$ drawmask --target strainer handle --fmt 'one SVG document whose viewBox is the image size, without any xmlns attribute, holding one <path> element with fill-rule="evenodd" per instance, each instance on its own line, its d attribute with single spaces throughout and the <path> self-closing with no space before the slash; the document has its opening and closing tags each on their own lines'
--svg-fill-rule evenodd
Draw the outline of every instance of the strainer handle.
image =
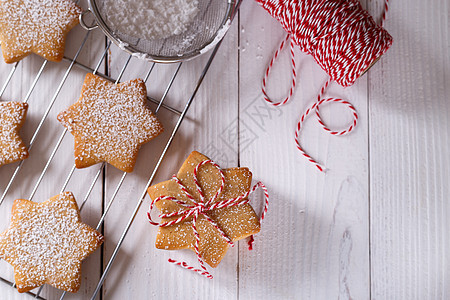
<svg viewBox="0 0 450 300">
<path fill-rule="evenodd" d="M 84 11 L 79 15 L 79 22 L 81 26 L 82 27 L 87 30 L 89 31 L 94 29 L 98 28 L 98 25 L 96 21 L 94 21 L 92 25 L 87 25 L 85 21 L 84 20 L 84 16 L 89 13 L 93 14 L 92 13 L 90 9 L 88 9 Z"/>
</svg>

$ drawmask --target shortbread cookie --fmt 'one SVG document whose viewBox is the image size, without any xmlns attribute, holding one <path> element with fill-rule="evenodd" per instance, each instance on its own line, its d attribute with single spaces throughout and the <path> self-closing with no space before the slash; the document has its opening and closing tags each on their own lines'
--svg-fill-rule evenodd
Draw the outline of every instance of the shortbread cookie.
<svg viewBox="0 0 450 300">
<path fill-rule="evenodd" d="M 233 241 L 243 239 L 260 231 L 260 222 L 252 207 L 248 203 L 239 205 L 214 209 L 204 213 L 210 217 L 225 234 Z M 199 252 L 202 259 L 212 267 L 216 267 L 224 256 L 230 245 L 225 240 L 218 229 L 200 213 L 196 225 L 199 235 Z M 156 247 L 160 249 L 174 250 L 181 249 L 190 249 L 195 251 L 195 237 L 192 225 L 193 217 L 188 217 L 182 222 L 166 227 L 160 227 L 156 239 Z M 173 199 L 162 200 L 155 203 L 156 207 L 164 214 L 186 210 L 186 206 L 179 204 L 176 200 L 180 200 L 190 205 L 194 204 L 176 181 L 172 179 L 152 186 L 148 189 L 148 193 L 153 200 L 163 196 L 173 197 Z M 250 190 L 252 175 L 248 168 L 232 168 L 223 170 L 225 180 L 224 189 L 213 203 L 238 197 Z M 176 176 L 187 191 L 198 202 L 202 200 L 194 181 L 194 169 L 205 160 L 209 160 L 206 156 L 194 151 L 183 164 Z M 205 203 L 214 196 L 221 186 L 221 177 L 219 171 L 211 164 L 207 163 L 199 167 L 197 175 L 198 181 L 205 197 Z M 175 216 L 162 218 L 161 223 L 169 222 L 180 217 Z"/>
<path fill-rule="evenodd" d="M 119 169 L 126 172 L 132 172 L 136 161 L 139 148 L 162 132 L 164 128 L 146 104 L 147 97 L 145 84 L 141 79 L 137 79 L 118 84 L 112 83 L 93 74 L 87 74 L 83 86 L 80 99 L 66 110 L 61 112 L 58 116 L 58 120 L 74 135 L 75 145 L 75 163 L 77 168 L 84 168 L 103 161 L 107 162 Z"/>
<path fill-rule="evenodd" d="M 72 193 L 66 192 L 41 203 L 37 203 L 27 200 L 19 199 L 14 202 L 12 210 L 11 224 L 7 230 L 0 235 L 0 257 L 9 263 L 14 267 L 15 282 L 19 292 L 26 292 L 47 283 L 59 289 L 70 292 L 77 292 L 80 286 L 81 278 L 81 261 L 98 248 L 103 243 L 103 238 L 100 233 L 81 222 L 79 210 Z"/>
<path fill-rule="evenodd" d="M 0 102 L 0 167 L 6 164 L 22 160 L 27 158 L 29 154 L 27 149 L 19 135 L 19 131 L 25 121 L 28 105 L 27 103 L 19 102 Z"/>
<path fill-rule="evenodd" d="M 61 61 L 64 54 L 66 35 L 79 21 L 79 16 L 82 10 L 71 0 L 0 0 L 0 35 L 1 47 L 5 62 L 10 63 L 16 62 L 20 60 L 31 53 L 37 54 L 51 61 Z"/>
</svg>

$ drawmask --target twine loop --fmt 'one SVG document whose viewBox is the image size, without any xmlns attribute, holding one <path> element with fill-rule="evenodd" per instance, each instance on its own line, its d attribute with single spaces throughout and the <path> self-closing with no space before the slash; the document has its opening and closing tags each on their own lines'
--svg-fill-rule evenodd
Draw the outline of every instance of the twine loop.
<svg viewBox="0 0 450 300">
<path fill-rule="evenodd" d="M 262 81 L 262 91 L 264 99 L 268 102 L 275 106 L 280 106 L 286 104 L 291 98 L 295 89 L 297 73 L 296 68 L 294 48 L 294 43 L 293 39 L 291 39 L 289 33 L 281 43 L 278 48 L 275 52 L 267 68 Z M 291 84 L 288 95 L 282 100 L 278 102 L 275 102 L 271 100 L 267 93 L 266 84 L 274 63 L 283 49 L 285 44 L 290 39 L 290 50 L 291 72 Z"/>
</svg>

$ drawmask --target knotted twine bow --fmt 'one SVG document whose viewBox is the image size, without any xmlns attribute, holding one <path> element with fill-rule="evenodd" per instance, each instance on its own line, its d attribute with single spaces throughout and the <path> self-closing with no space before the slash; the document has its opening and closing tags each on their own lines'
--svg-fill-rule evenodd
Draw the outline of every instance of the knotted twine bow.
<svg viewBox="0 0 450 300">
<path fill-rule="evenodd" d="M 237 206 L 249 203 L 248 197 L 259 187 L 264 191 L 265 203 L 260 219 L 261 223 L 267 211 L 269 202 L 269 195 L 267 189 L 263 183 L 259 182 L 252 187 L 249 191 L 237 197 L 215 202 L 223 191 L 225 183 L 225 177 L 221 168 L 214 162 L 210 160 L 204 160 L 196 166 L 193 173 L 193 177 L 197 191 L 200 196 L 199 202 L 190 194 L 187 189 L 174 174 L 172 178 L 193 204 L 188 203 L 170 196 L 160 196 L 151 202 L 149 210 L 147 214 L 150 224 L 161 227 L 166 227 L 181 223 L 192 216 L 192 227 L 195 238 L 194 250 L 197 256 L 201 269 L 190 266 L 185 262 L 181 262 L 170 258 L 168 261 L 184 268 L 195 272 L 210 279 L 214 278 L 207 270 L 199 250 L 200 236 L 196 226 L 197 218 L 201 215 L 217 230 L 225 241 L 233 248 L 234 243 L 218 225 L 214 220 L 209 217 L 206 213 L 221 208 Z M 221 184 L 218 190 L 212 198 L 206 201 L 203 191 L 198 182 L 197 175 L 200 166 L 210 163 L 219 171 L 221 178 Z M 151 217 L 151 212 L 156 202 L 164 200 L 170 200 L 187 209 L 159 215 L 160 218 L 179 217 L 176 219 L 162 223 L 154 222 Z M 251 236 L 249 242 L 249 250 L 252 250 L 253 236 Z"/>
<path fill-rule="evenodd" d="M 327 132 L 334 135 L 343 135 L 349 133 L 355 128 L 358 118 L 355 108 L 347 101 L 337 98 L 321 98 L 332 80 L 345 87 L 352 85 L 392 44 L 392 37 L 382 27 L 388 8 L 388 0 L 384 4 L 384 11 L 382 15 L 380 25 L 376 25 L 370 14 L 362 8 L 358 0 L 255 0 L 277 20 L 278 20 L 287 33 L 286 37 L 281 43 L 270 61 L 262 80 L 262 92 L 265 100 L 276 107 L 286 104 L 291 98 L 295 89 L 297 73 L 295 59 L 294 44 L 298 46 L 301 51 L 311 55 L 325 72 L 329 75 L 329 79 L 322 87 L 317 99 L 302 115 L 297 125 L 295 133 L 295 140 L 298 150 L 321 171 L 325 172 L 325 168 L 304 151 L 300 144 L 299 135 L 302 124 L 311 111 L 315 110 L 318 121 Z M 285 45 L 290 39 L 291 84 L 288 95 L 281 101 L 275 102 L 270 99 L 266 90 L 266 86 L 272 67 Z M 346 130 L 338 131 L 332 131 L 322 121 L 319 112 L 319 107 L 323 104 L 332 102 L 344 104 L 350 109 L 353 117 L 352 123 Z"/>
</svg>

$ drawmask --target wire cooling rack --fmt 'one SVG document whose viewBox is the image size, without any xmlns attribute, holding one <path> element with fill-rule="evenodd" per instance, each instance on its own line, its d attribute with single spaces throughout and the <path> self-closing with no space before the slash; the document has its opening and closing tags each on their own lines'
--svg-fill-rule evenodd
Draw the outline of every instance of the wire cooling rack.
<svg viewBox="0 0 450 300">
<path fill-rule="evenodd" d="M 183 63 L 178 63 L 160 99 L 147 98 L 151 102 L 158 107 L 153 111 L 158 115 L 161 109 L 167 110 L 171 114 L 176 116 L 176 121 L 155 164 L 149 167 L 153 168 L 144 189 L 138 197 L 134 208 L 123 230 L 95 288 L 92 292 L 91 299 L 96 299 L 99 295 L 106 278 L 113 267 L 113 263 L 144 200 L 147 189 L 151 184 L 174 138 L 184 119 L 221 44 L 220 41 L 212 50 L 199 76 L 192 92 L 184 104 L 184 108 L 179 110 L 165 103 L 166 97 Z M 68 65 L 57 86 L 56 90 L 42 115 L 29 143 L 28 148 L 32 157 L 33 148 L 53 106 L 57 101 L 63 87 L 68 84 L 69 74 L 76 68 L 80 69 L 85 72 L 90 72 L 116 83 L 120 82 L 123 75 L 129 65 L 132 56 L 129 55 L 121 68 L 117 77 L 113 78 L 100 71 L 100 67 L 107 57 L 108 52 L 113 45 L 109 40 L 93 68 L 78 61 L 79 57 L 89 38 L 91 31 L 87 31 L 81 41 L 80 45 L 73 58 L 64 57 L 64 60 Z M 33 200 L 36 192 L 54 159 L 68 130 L 64 129 L 56 139 L 56 143 L 52 147 L 51 153 L 41 172 L 37 175 L 37 179 L 27 200 Z M 97 231 L 101 228 L 110 209 L 128 173 L 124 171 L 105 207 L 96 227 Z M 0 190 L 0 208 L 10 192 L 12 187 L 27 160 L 20 162 L 14 169 L 3 191 Z M 98 167 L 79 206 L 81 211 L 89 198 L 106 165 L 103 163 L 99 166 L 95 165 L 90 168 Z M 49 61 L 44 61 L 37 72 L 22 102 L 28 102 L 38 83 L 44 75 L 44 71 Z M 12 67 L 0 89 L 0 98 L 5 93 L 21 62 L 17 62 Z M 59 192 L 62 193 L 66 188 L 76 169 L 74 164 L 69 171 Z M 45 299 L 41 294 L 43 287 L 42 285 L 36 292 L 28 292 L 28 294 L 36 299 Z M 147 81 L 156 64 L 148 62 L 148 70 L 143 80 Z M 15 286 L 12 279 L 0 277 L 0 281 L 9 285 L 14 288 Z M 63 292 L 59 299 L 64 299 L 67 293 Z M 240 5 L 240 0 L 236 5 L 236 12 Z M 166 132 L 170 129 L 166 127 Z"/>
</svg>

